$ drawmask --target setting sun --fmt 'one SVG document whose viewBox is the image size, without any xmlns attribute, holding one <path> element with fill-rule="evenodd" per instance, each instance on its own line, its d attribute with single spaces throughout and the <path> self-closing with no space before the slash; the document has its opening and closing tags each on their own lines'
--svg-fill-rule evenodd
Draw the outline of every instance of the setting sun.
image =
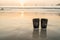
<svg viewBox="0 0 60 40">
<path fill-rule="evenodd" d="M 21 4 L 21 6 L 23 6 L 25 1 L 26 0 L 19 0 Z"/>
</svg>

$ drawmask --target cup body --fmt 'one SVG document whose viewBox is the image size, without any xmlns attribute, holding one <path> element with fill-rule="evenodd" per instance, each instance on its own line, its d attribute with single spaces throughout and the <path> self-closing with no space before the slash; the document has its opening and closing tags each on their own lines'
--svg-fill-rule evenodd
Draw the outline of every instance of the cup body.
<svg viewBox="0 0 60 40">
<path fill-rule="evenodd" d="M 42 18 L 41 21 L 41 28 L 47 28 L 48 19 Z"/>
<path fill-rule="evenodd" d="M 39 18 L 34 18 L 33 21 L 33 28 L 39 28 Z"/>
</svg>

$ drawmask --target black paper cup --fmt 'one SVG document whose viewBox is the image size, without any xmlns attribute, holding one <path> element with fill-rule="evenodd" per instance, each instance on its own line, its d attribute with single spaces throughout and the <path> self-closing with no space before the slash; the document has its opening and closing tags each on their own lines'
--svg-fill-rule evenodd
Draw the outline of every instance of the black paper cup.
<svg viewBox="0 0 60 40">
<path fill-rule="evenodd" d="M 33 21 L 33 28 L 39 28 L 39 18 L 34 18 Z"/>
<path fill-rule="evenodd" d="M 44 18 L 42 18 L 41 21 L 41 28 L 47 28 L 48 19 Z"/>
</svg>

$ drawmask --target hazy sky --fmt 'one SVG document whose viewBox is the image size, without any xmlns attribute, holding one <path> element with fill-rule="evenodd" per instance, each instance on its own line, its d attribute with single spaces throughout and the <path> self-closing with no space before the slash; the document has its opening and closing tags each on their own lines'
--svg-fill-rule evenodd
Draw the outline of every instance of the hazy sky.
<svg viewBox="0 0 60 40">
<path fill-rule="evenodd" d="M 58 3 L 60 3 L 60 0 L 0 0 L 0 6 L 16 6 L 25 5 L 29 6 L 27 5 L 38 5 L 43 6 L 56 5 Z"/>
</svg>

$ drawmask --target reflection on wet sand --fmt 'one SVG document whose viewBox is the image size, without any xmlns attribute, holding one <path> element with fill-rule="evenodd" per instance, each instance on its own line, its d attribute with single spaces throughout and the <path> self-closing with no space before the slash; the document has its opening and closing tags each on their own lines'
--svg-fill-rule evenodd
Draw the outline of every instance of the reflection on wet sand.
<svg viewBox="0 0 60 40">
<path fill-rule="evenodd" d="M 47 40 L 47 33 L 46 29 L 41 29 L 41 31 L 39 32 L 40 29 L 34 29 L 33 32 L 33 36 L 32 34 L 33 40 Z"/>
<path fill-rule="evenodd" d="M 41 40 L 47 40 L 47 33 L 46 29 L 41 29 L 40 34 L 40 36 Z"/>
<path fill-rule="evenodd" d="M 33 29 L 33 36 L 32 34 L 33 40 L 39 40 L 39 29 Z"/>
</svg>

